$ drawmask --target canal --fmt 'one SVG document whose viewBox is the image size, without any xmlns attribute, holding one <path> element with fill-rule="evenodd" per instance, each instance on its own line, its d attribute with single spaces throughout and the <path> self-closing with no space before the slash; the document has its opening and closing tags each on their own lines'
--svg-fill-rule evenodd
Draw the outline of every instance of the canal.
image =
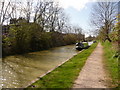
<svg viewBox="0 0 120 90">
<path fill-rule="evenodd" d="M 2 84 L 3 88 L 23 88 L 29 84 L 27 83 L 29 83 L 33 80 L 47 72 L 49 70 L 55 67 L 62 62 L 70 58 L 74 55 L 78 53 L 78 50 L 77 52 L 74 45 L 69 45 L 67 46 L 58 47 L 47 50 L 37 52 L 27 53 L 29 54 L 19 55 L 9 56 L 3 59 L 2 64 Z"/>
</svg>

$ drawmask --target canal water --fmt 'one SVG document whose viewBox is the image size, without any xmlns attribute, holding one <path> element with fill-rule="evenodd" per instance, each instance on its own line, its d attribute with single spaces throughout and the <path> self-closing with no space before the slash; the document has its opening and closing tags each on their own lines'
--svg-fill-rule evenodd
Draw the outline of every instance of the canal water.
<svg viewBox="0 0 120 90">
<path fill-rule="evenodd" d="M 22 55 L 9 56 L 3 59 L 2 66 L 2 84 L 3 88 L 24 88 L 26 86 L 32 81 L 38 77 L 42 75 L 48 71 L 49 70 L 55 67 L 62 62 L 70 58 L 74 55 L 78 53 L 78 50 L 77 52 L 74 45 L 70 45 L 66 46 L 58 47 L 43 51 L 38 52 L 34 52 Z"/>
</svg>

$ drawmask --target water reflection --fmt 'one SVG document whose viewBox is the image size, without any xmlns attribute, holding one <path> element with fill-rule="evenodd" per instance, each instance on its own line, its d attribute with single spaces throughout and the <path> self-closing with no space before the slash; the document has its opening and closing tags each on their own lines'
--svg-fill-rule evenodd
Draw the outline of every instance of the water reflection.
<svg viewBox="0 0 120 90">
<path fill-rule="evenodd" d="M 71 57 L 79 51 L 77 51 L 75 50 L 74 45 L 67 45 L 69 46 L 64 46 L 55 48 L 48 50 L 37 52 L 33 52 L 28 54 L 12 56 L 9 56 L 3 59 L 2 67 L 3 77 L 2 76 L 3 83 L 3 87 L 6 88 L 13 88 L 18 87 L 16 88 L 25 87 L 30 82 L 46 72 L 67 59 Z"/>
</svg>

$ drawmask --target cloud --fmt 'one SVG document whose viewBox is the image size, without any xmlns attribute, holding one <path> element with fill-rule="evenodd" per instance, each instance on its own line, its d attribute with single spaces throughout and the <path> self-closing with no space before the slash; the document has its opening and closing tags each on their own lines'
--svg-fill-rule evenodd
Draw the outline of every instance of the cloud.
<svg viewBox="0 0 120 90">
<path fill-rule="evenodd" d="M 54 1 L 58 1 L 61 7 L 66 8 L 64 9 L 71 7 L 72 7 L 80 11 L 81 9 L 85 8 L 86 3 L 90 2 L 88 1 L 90 0 L 56 0 Z"/>
<path fill-rule="evenodd" d="M 78 10 L 79 11 L 84 8 L 87 8 L 86 4 L 89 2 L 116 2 L 120 1 L 120 0 L 55 0 L 53 1 L 58 1 L 61 7 L 66 8 L 64 9 L 71 7 L 72 7 Z"/>
</svg>

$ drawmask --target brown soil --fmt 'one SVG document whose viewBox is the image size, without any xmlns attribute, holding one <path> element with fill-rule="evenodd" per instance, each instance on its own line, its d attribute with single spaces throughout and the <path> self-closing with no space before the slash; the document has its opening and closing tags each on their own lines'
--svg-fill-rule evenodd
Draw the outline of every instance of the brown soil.
<svg viewBox="0 0 120 90">
<path fill-rule="evenodd" d="M 88 58 L 85 65 L 84 66 L 80 73 L 78 77 L 75 81 L 73 87 L 74 88 L 108 88 L 107 80 L 107 76 L 104 68 L 103 60 L 102 56 L 103 58 L 103 48 L 100 43 L 99 43 L 96 48 Z"/>
</svg>

